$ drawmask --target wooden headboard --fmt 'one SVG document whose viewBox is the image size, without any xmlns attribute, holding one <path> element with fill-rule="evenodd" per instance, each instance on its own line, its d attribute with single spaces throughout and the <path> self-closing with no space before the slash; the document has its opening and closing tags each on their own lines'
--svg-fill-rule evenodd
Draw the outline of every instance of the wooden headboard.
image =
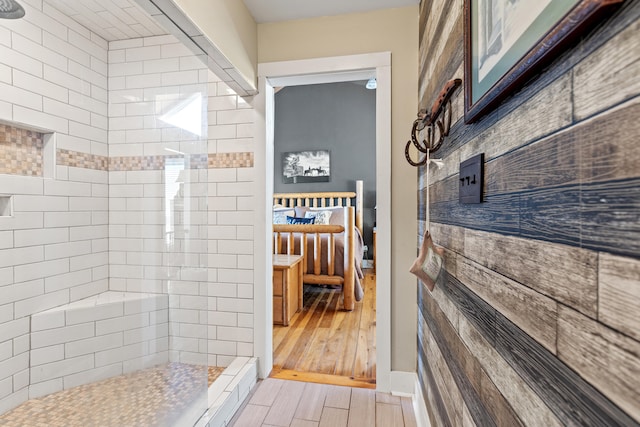
<svg viewBox="0 0 640 427">
<path fill-rule="evenodd" d="M 307 206 L 308 207 L 324 207 L 353 206 L 355 209 L 355 224 L 362 235 L 363 232 L 363 181 L 359 179 L 356 183 L 356 192 L 326 192 L 304 193 L 273 193 L 273 204 L 285 207 Z"/>
</svg>

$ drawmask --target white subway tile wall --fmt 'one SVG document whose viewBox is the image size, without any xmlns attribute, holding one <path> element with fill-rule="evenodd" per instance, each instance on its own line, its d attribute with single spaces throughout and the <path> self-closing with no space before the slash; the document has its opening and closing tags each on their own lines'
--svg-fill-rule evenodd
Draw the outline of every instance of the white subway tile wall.
<svg viewBox="0 0 640 427">
<path fill-rule="evenodd" d="M 162 58 L 162 48 L 165 43 L 180 44 L 172 37 L 160 36 L 162 44 L 152 42 L 159 37 L 110 42 L 110 57 L 115 59 L 109 63 L 110 93 L 109 141 L 110 147 L 110 195 L 109 236 L 111 288 L 131 292 L 170 293 L 168 318 L 170 322 L 168 351 L 172 361 L 206 365 L 208 354 L 200 352 L 201 342 L 206 342 L 206 333 L 193 333 L 200 325 L 201 311 L 206 309 L 207 296 L 199 292 L 202 282 L 195 281 L 196 294 L 183 302 L 181 292 L 185 287 L 184 275 L 201 269 L 200 277 L 206 279 L 206 263 L 199 241 L 206 242 L 206 215 L 199 215 L 200 210 L 206 214 L 206 204 L 199 202 L 203 197 L 197 182 L 207 176 L 190 172 L 191 160 L 206 168 L 206 162 L 188 154 L 206 154 L 206 139 L 202 134 L 203 114 L 206 103 L 206 81 L 199 82 L 197 72 L 194 79 L 183 81 L 172 78 L 180 69 L 180 58 Z M 186 113 L 195 121 L 190 124 L 178 123 Z M 181 129 L 175 125 L 190 126 L 190 131 Z M 143 328 L 138 333 L 143 336 L 147 330 Z"/>
<path fill-rule="evenodd" d="M 247 130 L 253 123 L 253 113 L 249 104 L 236 95 L 173 36 L 159 36 L 135 40 L 111 42 L 109 48 L 110 103 L 109 108 L 109 147 L 110 161 L 109 209 L 110 286 L 112 290 L 156 292 L 169 292 L 170 344 L 170 360 L 179 362 L 226 366 L 238 356 L 253 356 L 253 318 L 240 317 L 253 312 L 253 215 L 252 196 L 253 173 L 239 172 L 253 168 L 253 138 Z M 193 114 L 201 115 L 200 126 L 185 130 L 173 125 L 171 116 L 192 102 Z M 167 191 L 176 192 L 171 170 L 177 171 L 188 199 L 173 198 L 173 205 L 167 205 Z M 204 166 L 197 156 L 191 156 L 193 170 L 181 160 L 180 153 L 208 153 L 208 160 Z M 218 225 L 218 212 L 227 212 L 229 225 Z M 186 218 L 181 218 L 181 203 L 190 204 Z M 221 326 L 227 327 L 219 338 L 217 328 Z M 219 306 L 217 298 L 221 296 L 225 298 Z"/>
<path fill-rule="evenodd" d="M 0 120 L 45 131 L 45 144 L 55 144 L 54 179 L 0 174 L 0 194 L 13 195 L 13 216 L 0 216 L 0 415 L 27 399 L 166 361 L 227 366 L 239 356 L 253 356 L 253 164 L 252 111 L 250 102 L 239 97 L 220 79 L 205 68 L 204 63 L 170 35 L 108 42 L 45 3 L 28 1 L 25 19 L 0 24 Z M 128 296 L 153 293 L 167 301 L 159 310 L 153 296 L 132 304 Z M 123 297 L 104 302 L 114 291 Z M 185 125 L 184 117 L 199 118 Z M 103 302 L 86 307 L 93 300 Z"/>
<path fill-rule="evenodd" d="M 33 314 L 31 328 L 31 352 L 29 398 L 34 398 L 98 380 L 167 362 L 169 345 L 168 298 L 166 294 L 148 294 L 108 291 L 99 295 Z"/>
<path fill-rule="evenodd" d="M 0 338 L 0 414 L 29 398 L 29 383 L 37 383 L 41 394 L 60 388 L 63 380 L 50 378 L 45 371 L 30 371 L 30 363 L 50 364 L 49 370 L 65 373 L 71 369 L 90 368 L 83 355 L 76 359 L 64 354 L 60 343 L 53 343 L 38 351 L 31 345 L 30 330 L 37 326 L 48 328 L 65 328 L 63 323 L 32 321 L 32 315 L 94 295 L 108 290 L 107 214 L 109 205 L 104 193 L 108 183 L 108 171 L 92 170 L 74 166 L 57 166 L 54 179 L 40 176 L 16 176 L 5 170 L 0 175 L 0 194 L 13 195 L 13 216 L 0 217 Z M 18 127 L 56 133 L 55 141 L 45 139 L 45 145 L 55 143 L 58 149 L 66 149 L 88 154 L 103 154 L 107 152 L 107 50 L 107 43 L 83 27 L 67 25 L 71 20 L 61 20 L 58 11 L 43 6 L 42 2 L 29 2 L 23 6 L 28 10 L 25 18 L 9 22 L 4 19 L 0 25 L 0 120 Z"/>
<path fill-rule="evenodd" d="M 220 366 L 228 366 L 236 357 L 253 356 L 254 348 L 253 312 L 254 308 L 253 291 L 247 292 L 245 288 L 255 286 L 253 262 L 253 229 L 255 221 L 254 205 L 243 203 L 244 198 L 253 198 L 255 183 L 253 177 L 253 161 L 254 141 L 251 133 L 247 133 L 244 129 L 253 126 L 254 113 L 245 100 L 234 93 L 226 84 L 209 71 L 208 136 L 209 166 L 207 195 L 208 201 L 208 242 L 209 282 L 208 286 L 209 308 L 207 319 L 209 333 L 208 348 L 210 362 Z"/>
</svg>

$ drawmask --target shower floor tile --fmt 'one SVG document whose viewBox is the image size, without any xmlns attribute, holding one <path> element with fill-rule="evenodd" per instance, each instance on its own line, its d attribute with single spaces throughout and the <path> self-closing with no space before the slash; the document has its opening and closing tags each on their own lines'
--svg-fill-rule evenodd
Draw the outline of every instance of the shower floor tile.
<svg viewBox="0 0 640 427">
<path fill-rule="evenodd" d="M 177 363 L 170 363 L 58 392 L 41 398 L 30 400 L 0 416 L 0 426 L 49 426 L 171 426 L 198 400 L 206 404 L 206 390 L 225 368 L 200 366 Z M 208 379 L 205 385 L 205 369 Z"/>
</svg>

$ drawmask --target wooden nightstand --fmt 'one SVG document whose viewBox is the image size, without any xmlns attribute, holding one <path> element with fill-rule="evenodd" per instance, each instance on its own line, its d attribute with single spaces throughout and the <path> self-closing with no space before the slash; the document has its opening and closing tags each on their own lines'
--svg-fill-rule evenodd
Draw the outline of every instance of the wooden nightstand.
<svg viewBox="0 0 640 427">
<path fill-rule="evenodd" d="M 303 268 L 302 263 L 303 257 L 300 255 L 277 255 L 273 254 L 273 323 L 288 326 L 293 314 L 302 308 L 303 302 Z"/>
</svg>

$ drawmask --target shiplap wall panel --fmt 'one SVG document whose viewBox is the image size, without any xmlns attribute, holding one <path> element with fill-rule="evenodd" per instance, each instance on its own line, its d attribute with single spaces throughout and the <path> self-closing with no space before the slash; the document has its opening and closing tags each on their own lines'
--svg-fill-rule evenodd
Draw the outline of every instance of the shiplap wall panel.
<svg viewBox="0 0 640 427">
<path fill-rule="evenodd" d="M 462 426 L 465 427 L 476 427 L 477 425 L 474 421 L 471 415 L 467 406 L 465 405 L 463 408 L 463 417 Z"/>
<path fill-rule="evenodd" d="M 448 297 L 441 287 L 436 287 L 431 295 L 438 305 L 446 317 L 449 322 L 456 331 L 458 331 L 460 318 L 459 311 L 454 304 Z M 447 271 L 451 271 L 448 268 Z"/>
<path fill-rule="evenodd" d="M 480 362 L 483 368 L 499 390 L 510 403 L 525 425 L 553 427 L 561 427 L 560 422 L 537 394 L 524 382 L 520 378 L 517 373 L 484 338 L 465 317 L 460 316 L 460 335 L 465 344 Z"/>
<path fill-rule="evenodd" d="M 418 373 L 421 380 L 421 386 L 424 395 L 429 407 L 428 413 L 431 425 L 447 427 L 451 427 L 452 425 L 448 417 L 440 391 L 435 382 L 434 376 L 427 358 L 425 350 L 423 346 L 427 345 L 425 339 L 419 339 L 419 346 L 420 348 L 418 362 Z M 419 323 L 418 336 L 422 336 L 420 328 L 426 327 L 426 324 L 419 314 L 420 319 Z"/>
<path fill-rule="evenodd" d="M 637 314 L 640 308 L 640 210 L 640 102 L 638 80 L 640 61 L 640 0 L 627 0 L 617 11 L 593 24 L 583 37 L 557 54 L 555 60 L 476 122 L 468 125 L 462 120 L 463 90 L 457 91 L 452 100 L 453 126 L 444 146 L 431 157 L 444 159 L 444 168 L 432 168 L 427 179 L 425 166 L 418 169 L 418 245 L 427 226 L 426 200 L 430 197 L 429 227 L 435 243 L 445 248 L 445 270 L 432 294 L 418 281 L 418 372 L 433 425 L 527 425 L 640 426 L 640 326 Z M 428 109 L 445 82 L 453 78 L 463 78 L 463 2 L 459 0 L 444 9 L 439 2 L 421 2 L 420 37 L 419 109 Z M 459 163 L 479 153 L 485 153 L 484 201 L 479 205 L 463 205 L 458 202 Z M 460 396 L 464 404 L 453 409 L 447 399 Z"/>
<path fill-rule="evenodd" d="M 439 76 L 421 89 L 420 97 L 426 95 L 430 97 L 428 107 L 435 101 L 435 97 L 439 94 L 439 88 L 443 87 L 446 82 L 446 77 L 443 71 L 457 66 L 463 59 L 463 51 L 461 42 L 464 29 L 462 16 L 456 16 L 456 12 L 464 1 L 460 0 L 445 2 L 446 6 L 434 4 L 433 10 L 443 11 L 437 20 L 428 21 L 433 25 L 429 32 L 422 36 L 420 46 L 421 70 L 420 75 L 421 79 L 425 76 Z M 460 37 L 441 38 L 437 36 L 439 34 L 455 34 Z M 436 3 L 445 3 L 441 1 Z"/>
<path fill-rule="evenodd" d="M 507 195 L 495 195 L 483 197 L 488 205 L 476 205 L 472 204 L 466 205 L 460 204 L 457 200 L 445 202 L 435 202 L 431 199 L 431 213 L 430 217 L 431 221 L 463 226 L 463 227 L 474 228 L 490 231 L 496 231 L 509 234 L 518 234 L 520 229 L 520 222 L 519 211 L 520 201 L 519 194 L 509 194 Z M 420 215 L 419 219 L 424 220 L 425 216 Z"/>
<path fill-rule="evenodd" d="M 599 257 L 599 298 L 599 320 L 617 330 L 640 341 L 640 286 L 638 286 L 638 278 L 640 278 L 640 260 L 601 253 Z"/>
<path fill-rule="evenodd" d="M 640 251 L 640 239 L 633 240 L 625 238 L 629 232 L 638 233 L 638 206 L 640 199 L 637 181 L 634 177 L 640 169 L 640 158 L 633 136 L 640 132 L 640 126 L 635 118 L 638 114 L 638 100 L 633 100 L 609 112 L 486 163 L 485 197 L 491 206 L 482 207 L 457 204 L 458 180 L 455 174 L 435 182 L 431 187 L 432 220 L 450 224 L 456 224 L 488 231 L 496 231 L 559 243 L 633 256 Z M 426 200 L 426 189 L 422 188 L 419 198 L 422 202 Z M 419 214 L 420 219 L 424 219 L 425 211 Z"/>
<path fill-rule="evenodd" d="M 421 298 L 419 298 L 419 306 L 420 312 L 427 324 L 427 329 L 423 329 L 423 333 L 428 330 L 429 337 L 427 351 L 433 351 L 432 347 L 439 348 L 442 359 L 435 357 L 428 352 L 427 356 L 428 360 L 444 360 L 449 367 L 455 382 L 452 387 L 459 388 L 475 422 L 481 426 L 504 425 L 517 426 L 521 424 L 502 395 L 482 369 L 477 359 L 470 354 L 468 349 L 444 317 L 444 314 L 431 299 L 425 297 L 425 288 L 421 286 Z"/>
<path fill-rule="evenodd" d="M 581 194 L 581 220 L 582 246 L 588 248 L 637 257 L 640 253 L 640 178 L 619 181 L 610 181 L 584 185 Z"/>
<path fill-rule="evenodd" d="M 520 107 L 501 118 L 497 123 L 486 130 L 477 137 L 460 147 L 461 152 L 460 157 L 462 162 L 480 151 L 485 153 L 485 160 L 489 160 L 504 154 L 526 143 L 534 141 L 570 124 L 572 111 L 570 103 L 572 94 L 570 76 L 562 76 L 526 100 Z"/>
<path fill-rule="evenodd" d="M 499 315 L 496 320 L 496 347 L 498 351 L 536 392 L 543 397 L 546 404 L 565 424 L 585 426 L 632 426 L 637 424 L 599 391 L 589 383 L 584 380 L 559 359 L 531 340 L 529 336 L 516 327 L 507 319 Z"/>
<path fill-rule="evenodd" d="M 559 359 L 483 300 L 479 298 L 457 279 L 445 273 L 442 282 L 438 284 L 456 305 L 461 312 L 460 323 L 464 328 L 464 321 L 471 325 L 481 334 L 483 339 L 492 347 L 517 374 L 516 378 L 535 392 L 547 408 L 539 409 L 543 411 L 550 410 L 565 425 L 598 426 L 633 426 L 638 425 L 609 399 Z M 430 325 L 435 324 L 447 331 L 446 324 L 436 321 L 441 315 L 441 311 L 435 302 L 430 300 L 429 293 L 422 285 L 419 289 L 419 311 Z M 476 363 L 473 358 L 480 360 L 482 354 L 473 353 L 474 346 L 469 346 L 470 352 L 465 359 L 466 363 Z M 449 335 L 455 339 L 464 340 L 459 335 Z M 469 377 L 476 378 L 476 374 Z"/>
<path fill-rule="evenodd" d="M 557 302 L 546 296 L 477 264 L 461 256 L 457 265 L 458 278 L 474 292 L 494 307 L 553 353 L 556 353 Z"/>
<path fill-rule="evenodd" d="M 638 118 L 640 114 L 640 96 L 635 98 L 584 122 L 578 129 L 575 139 L 580 142 L 581 164 L 581 171 L 580 181 L 584 183 L 613 180 L 619 180 L 637 177 L 640 169 L 640 153 L 637 149 L 637 137 L 640 132 L 640 122 Z"/>
<path fill-rule="evenodd" d="M 640 122 L 636 119 L 640 114 L 640 99 L 634 99 L 611 111 L 606 112 L 580 123 L 573 127 L 563 130 L 513 152 L 487 163 L 486 172 L 485 191 L 490 194 L 514 192 L 581 183 L 635 177 L 640 166 L 640 154 L 635 150 L 636 140 L 633 136 L 640 133 Z"/>
<path fill-rule="evenodd" d="M 428 328 L 420 328 L 421 339 L 426 341 L 426 357 L 433 369 L 435 383 L 442 394 L 443 401 L 448 417 L 455 426 L 460 425 L 462 417 L 461 409 L 463 400 L 452 374 L 447 365 L 444 357 L 435 343 L 434 339 Z"/>
<path fill-rule="evenodd" d="M 640 91 L 640 81 L 637 77 L 640 73 L 640 46 L 637 42 L 637 35 L 640 30 L 640 22 L 635 21 L 617 35 L 608 43 L 600 48 L 589 57 L 576 66 L 574 74 L 574 85 L 576 89 L 574 97 L 574 113 L 577 119 L 583 118 L 614 105 L 626 99 L 637 96 Z M 612 44 L 616 49 L 611 49 Z"/>
<path fill-rule="evenodd" d="M 465 256 L 486 267 L 572 307 L 595 318 L 597 307 L 597 253 L 569 246 L 559 245 L 545 242 L 468 229 L 465 232 Z"/>
<path fill-rule="evenodd" d="M 640 342 L 624 336 L 573 310 L 561 306 L 559 311 L 558 346 L 558 356 L 584 378 L 596 386 L 610 399 L 617 402 L 621 408 L 629 413 L 636 421 L 640 421 L 640 409 L 638 405 L 640 401 L 640 366 L 638 359 L 640 352 Z"/>
<path fill-rule="evenodd" d="M 456 253 L 463 254 L 464 252 L 465 230 L 463 227 L 442 224 L 440 223 L 433 223 L 431 226 L 431 232 L 436 240 L 437 244 L 446 248 Z"/>
</svg>

